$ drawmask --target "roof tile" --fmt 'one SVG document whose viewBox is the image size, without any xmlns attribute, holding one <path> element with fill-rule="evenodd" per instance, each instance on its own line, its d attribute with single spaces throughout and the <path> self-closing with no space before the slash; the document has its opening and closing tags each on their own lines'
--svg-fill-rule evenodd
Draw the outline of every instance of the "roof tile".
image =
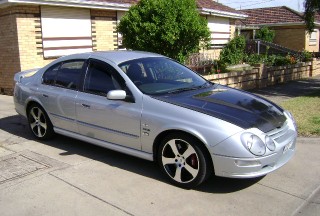
<svg viewBox="0 0 320 216">
<path fill-rule="evenodd" d="M 243 12 L 248 15 L 248 19 L 242 20 L 243 23 L 248 25 L 259 24 L 266 24 L 287 23 L 300 23 L 304 22 L 303 17 L 302 15 L 295 11 L 285 6 L 281 6 L 283 7 L 278 7 L 260 8 L 254 9 L 240 10 Z"/>
<path fill-rule="evenodd" d="M 199 8 L 205 8 L 210 9 L 217 10 L 221 11 L 234 13 L 241 14 L 241 12 L 234 9 L 212 0 L 197 0 L 198 9 Z"/>
<path fill-rule="evenodd" d="M 197 5 L 199 9 L 203 8 L 215 10 L 226 12 L 234 13 L 238 14 L 242 14 L 242 12 L 241 12 L 217 2 L 213 0 L 197 0 Z M 134 4 L 138 2 L 140 0 L 87 0 L 85 1 L 92 2 L 99 2 L 104 3 L 102 2 L 109 3 L 128 4 Z"/>
</svg>

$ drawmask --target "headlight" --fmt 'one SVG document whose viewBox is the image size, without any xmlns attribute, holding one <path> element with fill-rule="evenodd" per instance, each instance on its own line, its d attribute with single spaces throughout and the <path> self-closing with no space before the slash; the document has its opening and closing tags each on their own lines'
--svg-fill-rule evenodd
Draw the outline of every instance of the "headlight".
<svg viewBox="0 0 320 216">
<path fill-rule="evenodd" d="M 241 139 L 242 143 L 251 153 L 255 155 L 260 156 L 264 155 L 266 152 L 266 146 L 264 142 L 257 136 L 251 133 L 247 132 L 241 135 Z"/>
<path fill-rule="evenodd" d="M 265 137 L 265 142 L 267 147 L 270 151 L 274 151 L 276 148 L 275 144 L 272 139 L 268 136 Z"/>
</svg>

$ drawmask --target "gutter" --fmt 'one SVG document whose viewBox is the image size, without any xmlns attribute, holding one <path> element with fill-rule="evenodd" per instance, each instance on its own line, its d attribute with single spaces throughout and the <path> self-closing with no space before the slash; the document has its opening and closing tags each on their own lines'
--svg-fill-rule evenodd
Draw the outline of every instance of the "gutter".
<svg viewBox="0 0 320 216">
<path fill-rule="evenodd" d="M 200 8 L 199 10 L 201 14 L 205 15 L 209 15 L 225 17 L 233 18 L 238 19 L 244 19 L 248 17 L 248 15 L 238 13 L 234 13 L 230 12 L 216 10 L 212 9 L 204 8 Z"/>
<path fill-rule="evenodd" d="M 105 9 L 121 11 L 128 11 L 131 5 L 132 4 L 121 4 L 117 3 L 101 2 L 95 2 L 79 0 L 68 0 L 70 1 L 64 0 L 44 0 L 40 1 L 34 0 L 0 0 L 0 4 L 6 3 L 17 4 L 23 4 L 42 5 L 59 6 L 76 7 L 80 8 L 101 9 Z"/>
<path fill-rule="evenodd" d="M 243 26 L 252 26 L 252 27 L 259 26 L 276 26 L 274 27 L 281 26 L 299 26 L 303 25 L 304 27 L 305 23 L 303 22 L 296 22 L 292 23 L 289 22 L 285 23 L 270 23 L 254 24 L 247 24 Z M 320 23 L 319 22 L 315 22 L 315 26 L 320 27 Z M 243 25 L 237 25 L 237 27 L 239 27 Z"/>
<path fill-rule="evenodd" d="M 101 9 L 105 9 L 121 11 L 128 11 L 130 7 L 132 4 L 103 2 L 96 2 L 80 0 L 68 0 L 70 1 L 64 0 L 0 0 L 0 5 L 3 4 L 9 3 L 14 4 L 29 4 L 42 5 L 59 6 L 78 7 L 82 8 Z M 200 13 L 201 14 L 205 15 L 209 15 L 239 19 L 244 19 L 248 17 L 248 16 L 244 14 L 228 12 L 205 8 L 200 8 L 198 9 Z"/>
</svg>

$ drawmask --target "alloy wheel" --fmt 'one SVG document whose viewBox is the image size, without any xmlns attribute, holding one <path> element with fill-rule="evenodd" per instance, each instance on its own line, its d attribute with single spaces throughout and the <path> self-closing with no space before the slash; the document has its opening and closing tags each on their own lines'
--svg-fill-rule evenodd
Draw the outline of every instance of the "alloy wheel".
<svg viewBox="0 0 320 216">
<path fill-rule="evenodd" d="M 183 140 L 179 139 L 171 139 L 165 144 L 162 150 L 161 158 L 163 167 L 166 172 L 172 179 L 178 183 L 187 183 L 193 181 L 198 175 L 200 166 L 199 161 L 199 157 L 195 149 L 187 142 Z"/>
<path fill-rule="evenodd" d="M 44 113 L 40 108 L 36 107 L 32 107 L 30 110 L 29 121 L 30 127 L 35 136 L 36 136 L 39 138 L 41 138 L 45 136 L 47 132 L 47 127 L 48 127 L 45 114 Z"/>
</svg>

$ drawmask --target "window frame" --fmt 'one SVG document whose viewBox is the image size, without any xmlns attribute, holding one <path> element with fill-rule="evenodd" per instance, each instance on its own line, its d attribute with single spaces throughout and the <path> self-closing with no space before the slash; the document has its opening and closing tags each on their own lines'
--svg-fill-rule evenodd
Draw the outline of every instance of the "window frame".
<svg viewBox="0 0 320 216">
<path fill-rule="evenodd" d="M 123 90 L 127 92 L 128 95 L 128 89 L 127 89 L 125 80 L 123 78 L 115 68 L 111 65 L 104 61 L 97 59 L 93 58 L 89 58 L 87 61 L 87 66 L 86 71 L 82 80 L 81 90 L 80 91 L 85 93 L 105 97 L 107 96 L 107 93 L 100 93 L 100 94 L 95 92 L 86 90 L 85 84 L 86 86 L 86 81 L 88 77 L 90 71 L 90 67 L 92 63 L 93 62 L 104 65 L 108 68 L 110 69 L 109 72 L 109 73 L 115 80 L 119 85 L 122 88 L 118 90 Z"/>
<path fill-rule="evenodd" d="M 43 73 L 42 77 L 41 84 L 49 86 L 59 87 L 60 88 L 67 89 L 71 90 L 78 91 L 80 90 L 83 83 L 83 78 L 88 66 L 87 65 L 87 59 L 69 59 L 71 60 L 67 60 L 59 62 L 51 66 Z M 70 63 L 73 62 L 83 62 L 82 68 L 80 69 L 79 70 L 79 74 L 78 83 L 77 83 L 75 88 L 72 88 L 60 85 L 57 85 L 57 80 L 59 73 L 59 72 L 64 64 Z M 53 83 L 54 84 L 48 84 L 44 82 L 44 76 L 53 68 L 57 67 L 58 65 L 58 69 L 55 75 L 55 77 Z"/>
</svg>

